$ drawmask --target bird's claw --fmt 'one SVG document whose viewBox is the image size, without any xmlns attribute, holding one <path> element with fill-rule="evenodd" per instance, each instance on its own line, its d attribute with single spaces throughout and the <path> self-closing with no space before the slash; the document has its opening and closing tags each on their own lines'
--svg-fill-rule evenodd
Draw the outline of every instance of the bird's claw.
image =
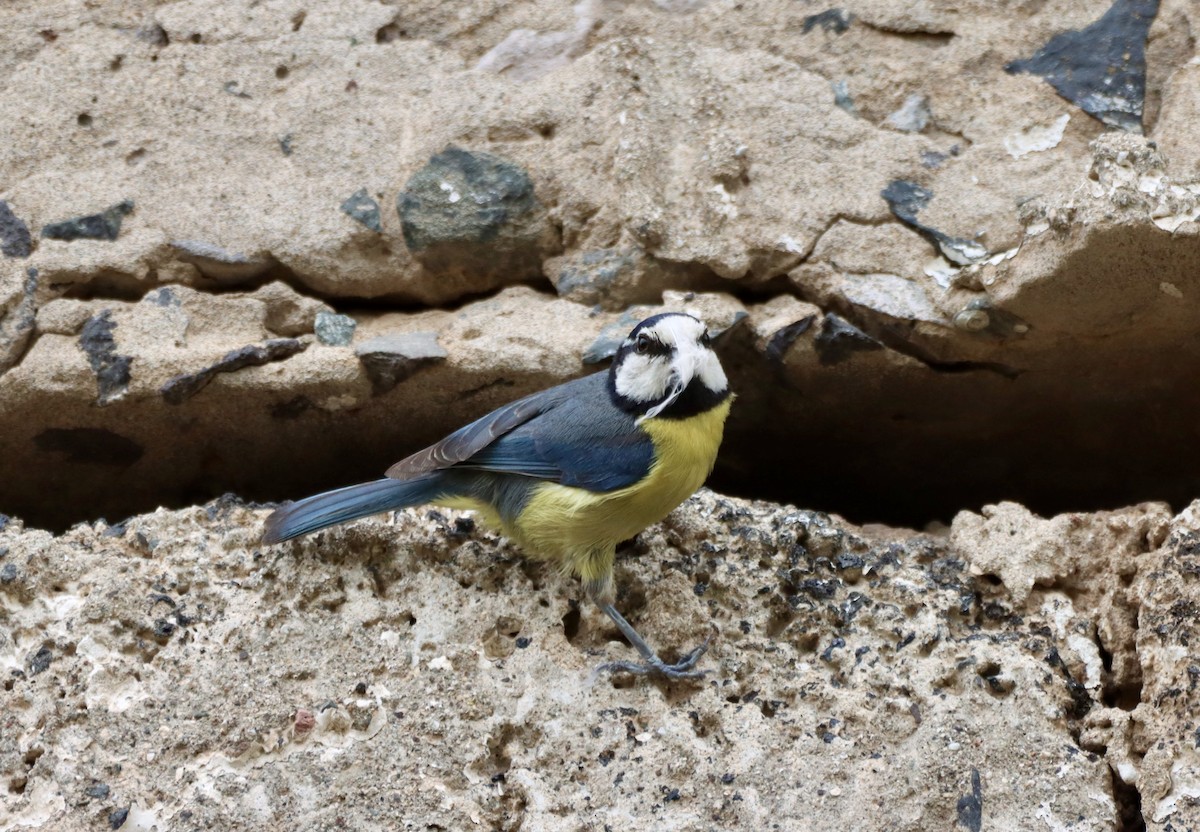
<svg viewBox="0 0 1200 832">
<path fill-rule="evenodd" d="M 596 672 L 624 672 L 644 676 L 659 676 L 672 681 L 703 679 L 709 671 L 693 669 L 695 665 L 708 649 L 710 640 L 707 640 L 674 664 L 667 664 L 656 656 L 643 663 L 624 661 L 609 662 L 599 666 Z"/>
</svg>

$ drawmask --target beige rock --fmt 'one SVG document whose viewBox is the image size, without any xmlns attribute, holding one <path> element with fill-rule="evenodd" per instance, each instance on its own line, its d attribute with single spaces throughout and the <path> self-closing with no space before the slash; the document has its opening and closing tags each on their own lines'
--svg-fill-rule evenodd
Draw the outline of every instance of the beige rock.
<svg viewBox="0 0 1200 832">
<path fill-rule="evenodd" d="M 230 501 L 134 518 L 121 528 L 82 525 L 58 538 L 11 522 L 0 534 L 5 547 L 0 661 L 9 680 L 0 695 L 10 728 L 0 735 L 0 773 L 10 788 L 0 823 L 73 831 L 104 824 L 116 809 L 161 827 L 189 823 L 228 828 L 393 824 L 559 829 L 618 822 L 665 829 L 781 827 L 883 829 L 951 828 L 964 817 L 1014 829 L 1068 821 L 1083 829 L 1112 829 L 1119 812 L 1104 751 L 1081 748 L 1071 736 L 1083 702 L 1053 655 L 1076 664 L 1077 643 L 1060 629 L 1058 610 L 1011 606 L 1005 588 L 971 576 L 954 542 L 909 532 L 861 529 L 819 514 L 703 493 L 640 537 L 618 564 L 622 607 L 664 651 L 713 635 L 704 683 L 668 686 L 594 676 L 596 663 L 629 653 L 597 610 L 568 601 L 579 589 L 549 568 L 526 564 L 503 542 L 452 513 L 406 510 L 390 520 L 370 519 L 288 546 L 260 550 L 256 542 L 263 514 Z M 1168 724 L 1142 723 L 1147 747 Z M 1191 808 L 1176 799 L 1169 817 L 1180 821 Z M 1143 521 L 1161 525 L 1161 509 L 1150 508 Z"/>
</svg>

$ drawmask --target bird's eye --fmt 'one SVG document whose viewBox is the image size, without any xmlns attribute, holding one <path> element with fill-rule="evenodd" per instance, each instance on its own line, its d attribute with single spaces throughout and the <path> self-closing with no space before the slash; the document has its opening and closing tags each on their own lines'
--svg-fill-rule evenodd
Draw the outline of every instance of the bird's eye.
<svg viewBox="0 0 1200 832">
<path fill-rule="evenodd" d="M 635 342 L 634 349 L 637 355 L 646 355 L 651 351 L 652 345 L 652 339 L 647 333 L 640 333 Z"/>
<path fill-rule="evenodd" d="M 700 339 L 700 344 L 706 347 L 711 347 L 713 339 L 710 331 L 705 330 Z"/>
</svg>

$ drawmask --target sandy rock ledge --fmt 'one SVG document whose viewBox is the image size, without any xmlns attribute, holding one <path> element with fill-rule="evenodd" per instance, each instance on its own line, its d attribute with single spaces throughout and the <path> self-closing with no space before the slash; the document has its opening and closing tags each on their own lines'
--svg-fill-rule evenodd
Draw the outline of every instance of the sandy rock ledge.
<svg viewBox="0 0 1200 832">
<path fill-rule="evenodd" d="M 707 681 L 670 686 L 593 676 L 594 665 L 629 652 L 600 614 L 575 602 L 576 585 L 527 561 L 464 515 L 419 509 L 361 522 L 291 545 L 263 549 L 256 544 L 264 511 L 231 500 L 137 517 L 120 526 L 80 525 L 57 537 L 10 519 L 0 532 L 1 826 L 14 829 L 538 829 L 1122 829 L 1122 814 L 1144 812 L 1149 830 L 1195 828 L 1197 671 L 1186 658 L 1200 596 L 1200 503 L 1172 519 L 1162 504 L 1042 520 L 1011 504 L 959 516 L 951 528 L 929 533 L 853 527 L 834 517 L 702 492 L 626 548 L 618 569 L 623 608 L 664 653 L 711 636 Z"/>
</svg>

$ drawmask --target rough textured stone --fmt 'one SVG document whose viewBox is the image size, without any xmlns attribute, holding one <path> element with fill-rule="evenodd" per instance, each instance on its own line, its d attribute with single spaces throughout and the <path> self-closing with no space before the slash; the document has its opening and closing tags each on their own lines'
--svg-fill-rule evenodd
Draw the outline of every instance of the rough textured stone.
<svg viewBox="0 0 1200 832">
<path fill-rule="evenodd" d="M 13 677 L 0 696 L 12 727 L 0 735 L 0 775 L 22 786 L 0 806 L 0 822 L 66 830 L 94 828 L 120 808 L 142 825 L 242 828 L 252 798 L 255 826 L 420 825 L 561 830 L 620 823 L 658 828 L 1034 829 L 1047 824 L 1103 831 L 1133 807 L 1121 776 L 1144 788 L 1148 829 L 1186 828 L 1200 820 L 1188 795 L 1195 704 L 1186 663 L 1173 659 L 1194 623 L 1172 611 L 1195 600 L 1196 507 L 1173 520 L 1162 505 L 1042 520 L 1007 506 L 989 518 L 961 516 L 949 536 L 850 526 L 834 516 L 701 493 L 639 537 L 618 561 L 619 605 L 664 653 L 712 635 L 705 681 L 665 686 L 593 675 L 592 667 L 630 652 L 598 610 L 572 602 L 579 588 L 454 512 L 415 510 L 353 524 L 298 543 L 263 550 L 256 544 L 264 513 L 231 501 L 133 518 L 113 537 L 104 524 L 80 526 L 58 537 L 13 523 L 0 537 L 26 575 L 24 583 L 0 586 L 12 634 L 0 641 L 0 662 L 9 667 L 44 649 L 54 657 L 36 676 Z M 1029 583 L 1015 572 L 1020 597 L 983 566 L 1007 543 L 1032 553 L 1040 542 L 1063 542 L 1071 561 Z M 1114 639 L 1102 623 L 1118 611 L 1136 628 Z M 111 791 L 103 798 L 78 799 L 101 775 Z M 1148 698 L 1129 704 L 1120 691 L 1140 691 Z"/>
<path fill-rule="evenodd" d="M 410 252 L 433 274 L 505 274 L 508 280 L 523 280 L 538 274 L 546 235 L 545 216 L 536 199 L 532 179 L 519 165 L 491 154 L 469 151 L 452 146 L 437 154 L 408 180 L 397 200 L 404 241 Z"/>
</svg>

